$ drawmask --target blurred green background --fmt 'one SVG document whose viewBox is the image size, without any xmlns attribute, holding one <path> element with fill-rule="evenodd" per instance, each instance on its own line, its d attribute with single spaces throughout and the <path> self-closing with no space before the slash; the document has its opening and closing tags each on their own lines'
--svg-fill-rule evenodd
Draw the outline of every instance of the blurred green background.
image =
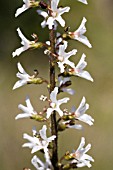
<svg viewBox="0 0 113 170">
<path fill-rule="evenodd" d="M 68 130 L 59 135 L 60 140 L 59 145 L 59 154 L 61 155 L 68 150 L 76 149 L 79 145 L 81 136 L 86 137 L 86 143 L 92 143 L 92 148 L 89 152 L 95 160 L 91 169 L 94 170 L 112 170 L 113 168 L 112 161 L 113 163 L 113 0 L 88 0 L 89 5 L 87 6 L 74 0 L 62 0 L 62 5 L 71 6 L 70 13 L 65 14 L 63 16 L 66 20 L 67 26 L 70 26 L 73 32 L 79 25 L 84 15 L 87 19 L 87 32 L 86 34 L 93 46 L 93 48 L 89 49 L 84 45 L 76 41 L 69 43 L 68 51 L 74 48 L 78 49 L 77 55 L 72 57 L 72 60 L 77 63 L 83 52 L 87 55 L 86 59 L 88 63 L 87 70 L 90 72 L 94 79 L 94 84 L 81 78 L 73 78 L 73 83 L 72 87 L 76 90 L 75 96 L 71 96 L 71 100 L 67 106 L 70 109 L 72 105 L 78 106 L 83 96 L 85 96 L 90 106 L 88 112 L 95 120 L 94 126 L 90 127 L 88 125 L 84 125 L 84 131 Z M 19 113 L 18 106 L 21 103 L 25 105 L 25 98 L 28 94 L 35 109 L 36 110 L 41 111 L 42 104 L 39 100 L 39 96 L 42 94 L 47 94 L 45 85 L 39 86 L 35 86 L 31 85 L 23 87 L 13 91 L 12 88 L 17 79 L 15 75 L 17 72 L 16 64 L 19 60 L 28 73 L 32 75 L 34 69 L 38 69 L 41 76 L 48 78 L 48 58 L 44 55 L 42 50 L 33 50 L 27 51 L 20 56 L 13 59 L 11 54 L 16 48 L 20 47 L 20 39 L 17 34 L 16 29 L 18 26 L 29 39 L 32 33 L 38 33 L 40 41 L 48 40 L 48 29 L 41 29 L 40 22 L 44 19 L 36 14 L 36 9 L 29 10 L 27 11 L 17 18 L 14 18 L 14 14 L 17 8 L 23 4 L 22 0 L 15 0 L 7 1 L 1 0 L 0 19 L 0 86 L 0 170 L 22 170 L 24 166 L 34 169 L 30 162 L 32 156 L 29 149 L 22 148 L 21 145 L 26 141 L 22 139 L 22 134 L 25 132 L 31 134 L 31 130 L 33 126 L 37 126 L 37 130 L 43 125 L 42 124 L 26 119 L 15 121 L 15 116 Z M 67 96 L 69 95 L 65 94 L 63 95 Z M 84 170 L 87 169 L 85 166 Z"/>
</svg>

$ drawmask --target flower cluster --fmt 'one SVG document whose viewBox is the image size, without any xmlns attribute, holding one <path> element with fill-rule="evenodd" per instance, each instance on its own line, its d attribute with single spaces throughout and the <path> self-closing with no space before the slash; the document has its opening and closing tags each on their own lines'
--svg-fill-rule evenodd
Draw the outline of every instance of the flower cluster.
<svg viewBox="0 0 113 170">
<path fill-rule="evenodd" d="M 23 0 L 24 4 L 16 12 L 15 17 L 19 16 L 22 13 L 31 8 L 38 8 L 37 13 L 45 18 L 41 24 L 42 28 L 48 27 L 49 31 L 49 41 L 43 42 L 39 42 L 36 34 L 32 35 L 33 40 L 28 40 L 23 34 L 19 28 L 16 29 L 21 40 L 22 47 L 16 49 L 12 54 L 13 57 L 19 56 L 19 55 L 27 50 L 31 49 L 44 48 L 44 52 L 48 57 L 50 65 L 50 81 L 38 76 L 39 72 L 35 69 L 33 75 L 29 75 L 24 69 L 20 62 L 17 63 L 18 72 L 16 75 L 19 80 L 13 85 L 13 90 L 28 84 L 36 84 L 40 85 L 45 82 L 47 89 L 49 93 L 49 97 L 41 94 L 40 100 L 48 104 L 40 111 L 35 111 L 28 96 L 27 95 L 25 102 L 26 102 L 26 106 L 19 104 L 18 107 L 22 112 L 15 117 L 15 119 L 28 118 L 32 119 L 36 121 L 45 123 L 46 125 L 43 125 L 42 129 L 37 132 L 35 128 L 32 129 L 33 136 L 31 136 L 26 133 L 22 134 L 24 139 L 29 141 L 21 146 L 31 148 L 31 154 L 37 153 L 32 158 L 31 162 L 37 170 L 50 170 L 57 169 L 59 170 L 84 167 L 84 166 L 91 167 L 91 162 L 94 162 L 94 159 L 86 153 L 91 149 L 91 144 L 89 144 L 84 148 L 86 138 L 82 137 L 78 149 L 70 153 L 68 150 L 60 160 L 57 155 L 58 145 L 57 147 L 58 134 L 62 131 L 73 128 L 75 129 L 82 130 L 83 126 L 80 122 L 85 123 L 91 126 L 94 122 L 94 119 L 90 115 L 86 113 L 89 108 L 89 104 L 86 102 L 86 98 L 83 96 L 81 101 L 78 107 L 73 106 L 70 112 L 67 108 L 63 108 L 62 104 L 67 104 L 71 98 L 67 97 L 62 98 L 58 96 L 61 93 L 67 93 L 71 95 L 75 95 L 75 90 L 69 87 L 72 83 L 71 77 L 76 76 L 93 82 L 93 78 L 89 72 L 85 70 L 86 65 L 87 67 L 87 62 L 85 61 L 86 55 L 83 53 L 79 62 L 76 64 L 71 60 L 71 56 L 77 55 L 78 51 L 77 49 L 73 49 L 67 53 L 68 40 L 76 40 L 91 48 L 92 46 L 88 39 L 84 34 L 86 33 L 86 27 L 85 25 L 87 20 L 84 16 L 78 29 L 73 32 L 72 33 L 68 27 L 64 28 L 64 33 L 58 33 L 57 30 L 58 26 L 65 27 L 66 23 L 64 19 L 62 18 L 62 14 L 70 11 L 70 7 L 65 7 L 59 6 L 60 0 L 49 0 L 45 2 L 41 0 Z M 38 156 L 38 152 L 44 153 L 43 154 L 45 162 L 42 162 Z M 76 0 L 84 4 L 88 4 L 87 0 Z M 47 129 L 51 133 L 51 137 L 47 137 L 46 133 Z M 58 74 L 55 74 L 55 68 L 58 68 Z M 49 127 L 47 128 L 47 124 Z"/>
</svg>

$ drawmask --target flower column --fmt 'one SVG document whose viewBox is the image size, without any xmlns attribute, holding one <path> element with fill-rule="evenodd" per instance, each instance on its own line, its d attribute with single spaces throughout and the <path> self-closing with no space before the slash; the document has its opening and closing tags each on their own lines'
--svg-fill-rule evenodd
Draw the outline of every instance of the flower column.
<svg viewBox="0 0 113 170">
<path fill-rule="evenodd" d="M 28 0 L 24 0 L 24 5 L 16 11 L 16 17 L 28 9 L 34 7 L 38 7 L 43 10 L 37 9 L 38 14 L 43 16 L 44 20 L 41 24 L 42 28 L 48 26 L 49 32 L 49 41 L 45 42 L 37 42 L 38 40 L 36 34 L 33 34 L 33 40 L 31 41 L 26 38 L 18 27 L 17 31 L 21 41 L 22 47 L 19 48 L 12 53 L 13 57 L 18 56 L 27 50 L 31 49 L 44 48 L 44 54 L 48 55 L 50 69 L 49 70 L 50 73 L 49 80 L 44 79 L 44 78 L 39 76 L 38 70 L 34 70 L 34 74 L 30 75 L 25 71 L 19 61 L 17 65 L 19 71 L 16 75 L 19 79 L 14 85 L 13 89 L 15 89 L 28 84 L 40 84 L 45 83 L 49 92 L 49 97 L 41 95 L 40 100 L 48 102 L 49 107 L 45 106 L 40 112 L 34 110 L 29 97 L 27 95 L 25 102 L 26 102 L 26 106 L 19 104 L 18 108 L 22 110 L 22 113 L 18 114 L 15 119 L 30 118 L 36 121 L 40 122 L 44 122 L 49 125 L 49 128 L 51 135 L 49 138 L 46 134 L 47 126 L 43 125 L 42 129 L 37 132 L 33 127 L 32 131 L 34 136 L 31 136 L 24 132 L 23 138 L 28 140 L 29 142 L 23 144 L 23 147 L 28 147 L 31 149 L 31 153 L 33 154 L 40 151 L 43 155 L 45 159 L 45 162 L 42 162 L 35 154 L 31 161 L 34 166 L 37 170 L 68 170 L 74 168 L 78 168 L 86 166 L 90 168 L 91 166 L 91 161 L 94 162 L 93 158 L 85 153 L 91 148 L 91 144 L 89 144 L 84 148 L 86 138 L 82 137 L 78 149 L 71 152 L 67 151 L 60 159 L 58 156 L 58 132 L 64 131 L 64 130 L 72 128 L 80 130 L 83 128 L 81 124 L 76 123 L 81 121 L 89 125 L 93 125 L 94 119 L 89 115 L 85 112 L 89 109 L 89 104 L 85 102 L 87 98 L 83 97 L 77 109 L 73 106 L 70 112 L 68 109 L 61 109 L 60 105 L 68 102 L 70 99 L 67 97 L 60 99 L 57 98 L 58 94 L 62 92 L 66 92 L 73 96 L 74 90 L 67 87 L 72 84 L 71 77 L 74 76 L 84 78 L 88 80 L 93 81 L 93 79 L 88 71 L 84 70 L 88 63 L 85 61 L 86 55 L 83 53 L 81 58 L 77 65 L 73 62 L 69 60 L 72 55 L 76 55 L 77 51 L 76 49 L 71 50 L 70 52 L 66 52 L 68 44 L 67 40 L 77 40 L 81 42 L 90 48 L 92 47 L 87 37 L 84 35 L 86 31 L 85 24 L 87 20 L 84 16 L 83 19 L 79 27 L 76 31 L 72 32 L 66 27 L 63 34 L 57 33 L 57 28 L 59 23 L 63 27 L 65 27 L 65 22 L 61 15 L 66 12 L 69 12 L 70 7 L 58 7 L 60 0 L 49 0 L 46 2 L 42 1 Z M 59 67 L 60 73 L 56 74 L 55 67 Z M 87 0 L 77 0 L 85 4 L 87 4 Z"/>
</svg>

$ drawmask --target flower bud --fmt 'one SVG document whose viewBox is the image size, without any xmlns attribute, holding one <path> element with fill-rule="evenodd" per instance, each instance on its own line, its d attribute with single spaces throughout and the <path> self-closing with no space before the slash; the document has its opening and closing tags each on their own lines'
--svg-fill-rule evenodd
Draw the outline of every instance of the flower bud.
<svg viewBox="0 0 113 170">
<path fill-rule="evenodd" d="M 71 155 L 68 150 L 65 154 L 64 158 L 65 160 L 69 160 L 73 159 L 72 153 Z"/>
<path fill-rule="evenodd" d="M 65 114 L 67 115 L 63 115 L 62 119 L 66 121 L 67 120 L 73 120 L 75 118 L 74 115 Z"/>
<path fill-rule="evenodd" d="M 41 1 L 40 0 L 39 4 L 42 9 L 46 9 L 47 8 L 47 4 L 45 2 Z"/>
<path fill-rule="evenodd" d="M 60 123 L 58 126 L 58 130 L 60 131 L 64 131 L 66 129 L 66 125 L 64 123 Z"/>
</svg>

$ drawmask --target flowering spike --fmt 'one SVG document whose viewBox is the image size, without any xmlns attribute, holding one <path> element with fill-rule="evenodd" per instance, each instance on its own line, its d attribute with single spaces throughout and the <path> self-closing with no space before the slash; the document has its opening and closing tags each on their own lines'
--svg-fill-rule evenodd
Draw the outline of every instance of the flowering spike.
<svg viewBox="0 0 113 170">
<path fill-rule="evenodd" d="M 17 32 L 21 40 L 21 47 L 16 49 L 12 54 L 13 57 L 18 56 L 26 50 L 40 48 L 44 47 L 44 54 L 48 57 L 49 65 L 49 80 L 46 80 L 41 77 L 38 77 L 39 73 L 37 69 L 34 70 L 34 74 L 30 75 L 25 71 L 20 62 L 17 63 L 18 71 L 16 77 L 20 79 L 14 84 L 13 89 L 18 88 L 27 84 L 39 84 L 46 83 L 47 90 L 49 93 L 49 98 L 48 95 L 41 95 L 40 100 L 49 103 L 49 107 L 45 106 L 43 108 L 40 112 L 35 111 L 28 96 L 26 99 L 26 106 L 19 104 L 17 108 L 21 109 L 21 113 L 16 116 L 15 119 L 30 118 L 39 122 L 46 122 L 49 128 L 51 134 L 50 137 L 47 137 L 47 126 L 43 125 L 41 129 L 37 132 L 35 126 L 32 130 L 32 137 L 26 133 L 23 134 L 23 138 L 29 141 L 22 145 L 23 147 L 27 147 L 31 149 L 31 154 L 36 153 L 30 161 L 37 170 L 51 170 L 55 169 L 60 170 L 68 170 L 72 169 L 86 166 L 90 168 L 92 166 L 90 162 L 94 162 L 94 159 L 90 156 L 87 153 L 91 147 L 91 144 L 88 144 L 85 148 L 85 139 L 86 138 L 82 137 L 78 149 L 71 152 L 67 151 L 61 159 L 59 159 L 58 148 L 58 143 L 59 131 L 63 131 L 67 129 L 71 129 L 73 128 L 79 130 L 83 129 L 82 125 L 75 122 L 81 121 L 89 125 L 93 125 L 94 119 L 89 115 L 85 113 L 89 108 L 89 104 L 86 103 L 85 97 L 83 97 L 77 109 L 73 106 L 71 111 L 69 112 L 67 108 L 62 109 L 61 105 L 68 102 L 71 98 L 65 97 L 58 100 L 58 94 L 65 92 L 72 95 L 76 92 L 72 89 L 67 87 L 72 85 L 71 76 L 78 76 L 84 78 L 88 80 L 93 81 L 93 79 L 88 71 L 84 70 L 88 63 L 85 60 L 86 55 L 84 53 L 76 66 L 74 62 L 70 61 L 70 57 L 78 52 L 76 49 L 66 52 L 68 44 L 68 40 L 72 39 L 77 40 L 81 42 L 90 48 L 92 47 L 88 39 L 84 34 L 86 33 L 86 27 L 85 25 L 87 20 L 84 16 L 78 29 L 73 32 L 70 31 L 70 27 L 65 26 L 65 20 L 61 17 L 65 12 L 69 12 L 70 7 L 59 6 L 60 0 L 47 0 L 46 2 L 43 0 L 23 0 L 24 3 L 22 7 L 18 8 L 14 16 L 17 17 L 28 9 L 35 7 L 41 7 L 36 12 L 45 18 L 41 24 L 42 28 L 47 26 L 49 30 L 49 38 L 45 43 L 38 42 L 39 38 L 34 32 L 32 35 L 33 41 L 28 40 L 23 34 L 19 28 L 17 28 Z M 44 157 L 44 163 L 36 156 L 38 151 L 42 153 Z M 64 34 L 57 32 L 58 24 L 62 27 L 64 27 Z M 87 0 L 76 0 L 84 4 L 88 4 Z M 56 70 L 60 70 L 60 73 L 56 74 Z M 22 168 L 25 170 L 31 170 L 28 168 Z M 56 116 L 58 112 L 59 116 Z M 46 113 L 46 119 L 44 116 Z M 59 67 L 59 69 L 56 68 Z M 65 162 L 68 161 L 68 163 Z"/>
</svg>

